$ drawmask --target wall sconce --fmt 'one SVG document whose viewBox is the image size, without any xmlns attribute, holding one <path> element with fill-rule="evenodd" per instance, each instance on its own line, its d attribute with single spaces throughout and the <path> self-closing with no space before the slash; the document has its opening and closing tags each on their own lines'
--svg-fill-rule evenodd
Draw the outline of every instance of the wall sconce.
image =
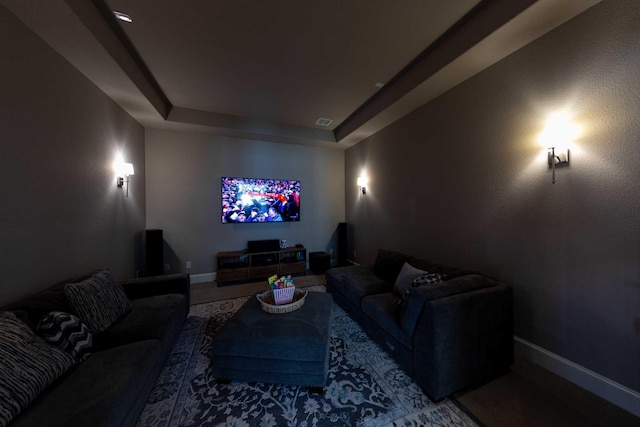
<svg viewBox="0 0 640 427">
<path fill-rule="evenodd" d="M 555 184 L 555 173 L 556 167 L 563 167 L 569 165 L 569 151 L 568 147 L 579 134 L 579 127 L 570 121 L 566 115 L 562 114 L 557 114 L 550 117 L 543 131 L 539 136 L 540 143 L 547 147 L 548 153 L 548 166 L 552 171 L 552 183 Z"/>
<path fill-rule="evenodd" d="M 362 175 L 357 178 L 357 184 L 359 187 L 363 195 L 366 194 L 366 188 L 368 184 L 368 178 L 364 175 Z"/>
<path fill-rule="evenodd" d="M 129 185 L 130 177 L 134 175 L 134 168 L 132 163 L 117 163 L 115 166 L 117 177 L 117 187 L 119 188 L 123 187 L 124 183 L 126 183 L 126 197 L 128 197 L 128 189 Z"/>
<path fill-rule="evenodd" d="M 555 171 L 556 167 L 565 166 L 569 166 L 569 149 L 562 149 L 557 151 L 555 147 L 551 147 L 547 149 L 551 151 L 548 152 L 548 167 L 552 169 L 552 184 L 555 184 Z"/>
</svg>

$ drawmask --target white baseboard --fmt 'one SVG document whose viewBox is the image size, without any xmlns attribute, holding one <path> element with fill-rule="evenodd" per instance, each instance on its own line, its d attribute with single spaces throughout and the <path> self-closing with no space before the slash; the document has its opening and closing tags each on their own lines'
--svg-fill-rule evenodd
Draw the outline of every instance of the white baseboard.
<svg viewBox="0 0 640 427">
<path fill-rule="evenodd" d="M 197 283 L 212 282 L 216 280 L 216 274 L 217 273 L 214 272 L 210 273 L 198 274 L 190 275 L 190 283 L 195 284 L 193 283 Z"/>
<path fill-rule="evenodd" d="M 515 351 L 516 355 L 520 356 L 554 373 L 637 416 L 640 416 L 640 393 L 581 366 L 519 337 L 514 336 Z"/>
</svg>

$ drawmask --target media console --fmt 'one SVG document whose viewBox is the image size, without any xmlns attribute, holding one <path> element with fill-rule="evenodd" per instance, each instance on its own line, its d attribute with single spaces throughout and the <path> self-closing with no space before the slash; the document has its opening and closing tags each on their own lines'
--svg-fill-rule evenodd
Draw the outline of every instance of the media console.
<svg viewBox="0 0 640 427">
<path fill-rule="evenodd" d="M 258 279 L 265 279 L 273 275 L 281 276 L 285 275 L 306 273 L 307 249 L 301 245 L 293 247 L 271 251 L 259 252 L 233 251 L 221 252 L 217 253 L 217 271 L 216 280 L 220 286 L 227 282 Z"/>
</svg>

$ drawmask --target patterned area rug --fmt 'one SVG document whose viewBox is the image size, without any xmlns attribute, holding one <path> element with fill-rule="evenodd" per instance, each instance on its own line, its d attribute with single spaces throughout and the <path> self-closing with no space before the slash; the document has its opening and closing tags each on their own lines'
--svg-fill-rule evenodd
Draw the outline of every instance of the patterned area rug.
<svg viewBox="0 0 640 427">
<path fill-rule="evenodd" d="M 249 297 L 233 299 L 192 306 L 191 312 L 167 365 L 162 372 L 138 421 L 138 426 L 202 426 L 259 427 L 390 426 L 477 426 L 474 422 L 449 399 L 433 404 L 421 390 L 398 366 L 342 309 L 334 304 L 331 343 L 331 355 L 327 386 L 321 394 L 308 393 L 307 387 L 237 382 L 225 385 L 217 384 L 210 368 L 212 339 L 218 329 Z M 305 288 L 311 291 L 324 291 L 324 286 Z"/>
</svg>

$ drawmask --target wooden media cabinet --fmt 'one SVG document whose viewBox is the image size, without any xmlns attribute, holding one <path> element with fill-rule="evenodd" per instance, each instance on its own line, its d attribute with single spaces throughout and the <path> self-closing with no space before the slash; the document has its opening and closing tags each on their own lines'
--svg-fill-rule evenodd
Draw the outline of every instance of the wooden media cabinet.
<svg viewBox="0 0 640 427">
<path fill-rule="evenodd" d="M 273 275 L 281 276 L 306 273 L 307 267 L 307 249 L 303 246 L 295 246 L 289 248 L 281 249 L 276 251 L 260 252 L 233 251 L 219 252 L 216 257 L 217 272 L 216 281 L 220 287 L 226 282 L 239 281 L 248 281 L 256 279 L 265 279 Z"/>
</svg>

